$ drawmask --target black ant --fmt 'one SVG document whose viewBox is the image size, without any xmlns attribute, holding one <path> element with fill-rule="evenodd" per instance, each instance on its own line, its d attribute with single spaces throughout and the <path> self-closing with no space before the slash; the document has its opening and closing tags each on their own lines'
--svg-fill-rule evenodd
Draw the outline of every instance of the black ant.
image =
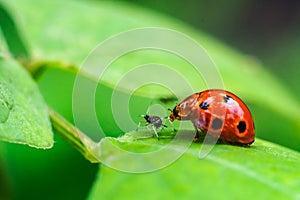
<svg viewBox="0 0 300 200">
<path fill-rule="evenodd" d="M 167 117 L 163 118 L 159 117 L 160 116 L 151 115 L 145 114 L 147 115 L 141 115 L 146 121 L 145 123 L 147 128 L 149 129 L 149 126 L 151 126 L 153 131 L 154 131 L 156 137 L 158 138 L 158 133 L 157 133 L 158 131 L 157 130 L 161 128 L 167 127 L 164 123 L 163 125 L 163 120 L 166 119 L 167 119 Z M 139 122 L 137 130 L 140 126 L 141 122 Z"/>
</svg>

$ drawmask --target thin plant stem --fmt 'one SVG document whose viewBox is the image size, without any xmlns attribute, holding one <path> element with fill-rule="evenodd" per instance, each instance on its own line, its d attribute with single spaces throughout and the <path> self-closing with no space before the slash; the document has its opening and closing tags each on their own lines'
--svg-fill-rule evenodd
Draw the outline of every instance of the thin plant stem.
<svg viewBox="0 0 300 200">
<path fill-rule="evenodd" d="M 93 163 L 98 163 L 100 162 L 89 150 L 85 145 L 79 136 L 84 134 L 81 131 L 51 108 L 48 108 L 50 118 L 54 131 L 76 149 L 88 160 Z M 94 144 L 95 146 L 95 142 L 88 138 L 84 138 L 87 144 Z M 88 140 L 90 141 L 86 141 L 86 140 Z"/>
</svg>

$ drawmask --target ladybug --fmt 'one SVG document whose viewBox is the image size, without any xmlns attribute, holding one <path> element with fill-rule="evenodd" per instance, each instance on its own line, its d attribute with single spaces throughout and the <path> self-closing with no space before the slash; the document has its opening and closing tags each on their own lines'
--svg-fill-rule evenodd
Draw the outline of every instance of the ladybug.
<svg viewBox="0 0 300 200">
<path fill-rule="evenodd" d="M 212 89 L 192 94 L 175 106 L 168 118 L 172 122 L 175 120 L 190 120 L 193 124 L 196 131 L 196 135 L 193 141 L 197 141 L 199 137 L 198 129 L 205 133 L 209 132 L 210 134 L 218 136 L 219 134 L 223 143 L 241 145 L 249 145 L 254 142 L 255 132 L 254 123 L 250 111 L 242 100 L 231 92 L 219 89 Z"/>
<path fill-rule="evenodd" d="M 145 114 L 147 115 L 140 115 L 146 120 L 145 124 L 146 122 L 146 126 L 149 130 L 149 126 L 151 125 L 156 137 L 158 138 L 158 133 L 157 133 L 158 131 L 157 130 L 163 127 L 167 127 L 167 126 L 163 124 L 163 118 L 159 117 L 160 116 L 151 115 Z M 140 121 L 137 130 L 140 126 L 141 122 Z"/>
</svg>

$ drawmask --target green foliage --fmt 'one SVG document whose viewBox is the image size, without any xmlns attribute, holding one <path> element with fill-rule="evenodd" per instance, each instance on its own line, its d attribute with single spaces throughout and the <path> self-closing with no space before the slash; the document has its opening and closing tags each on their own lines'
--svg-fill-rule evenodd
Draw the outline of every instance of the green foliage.
<svg viewBox="0 0 300 200">
<path fill-rule="evenodd" d="M 43 76 L 38 76 L 40 89 L 48 104 L 72 122 L 72 92 L 75 75 L 67 63 L 78 68 L 80 64 L 96 45 L 113 35 L 130 29 L 151 26 L 175 29 L 191 37 L 204 47 L 215 63 L 224 81 L 225 88 L 235 93 L 246 101 L 253 113 L 258 136 L 300 151 L 300 137 L 299 133 L 300 108 L 299 103 L 283 84 L 274 77 L 254 58 L 241 54 L 198 30 L 194 30 L 183 23 L 159 14 L 124 4 L 113 2 L 54 1 L 16 0 L 12 12 L 17 12 L 22 22 L 20 30 L 24 30 L 32 50 L 34 67 L 49 68 L 57 68 L 44 71 Z M 169 167 L 156 172 L 136 175 L 118 172 L 105 166 L 98 173 L 98 178 L 90 195 L 90 199 L 107 198 L 151 198 L 244 198 L 299 198 L 299 153 L 274 144 L 257 139 L 253 146 L 247 148 L 218 144 L 205 159 L 199 159 L 198 154 L 201 144 L 195 142 L 184 155 Z M 6 58 L 0 58 L 0 113 L 0 138 L 8 141 L 28 144 L 32 146 L 46 148 L 54 144 L 47 114 L 47 109 L 35 85 L 17 63 Z M 10 166 L 14 166 L 12 173 L 18 189 L 16 197 L 21 198 L 23 193 L 37 187 L 44 179 L 49 189 L 54 184 L 58 192 L 51 195 L 64 198 L 67 194 L 60 195 L 61 192 L 71 193 L 75 197 L 81 198 L 88 190 L 87 185 L 92 183 L 93 172 L 89 172 L 89 178 L 85 178 L 86 170 L 96 170 L 87 165 L 74 171 L 73 165 L 82 164 L 77 158 L 65 160 L 70 154 L 63 148 L 53 154 L 50 160 L 44 158 L 49 154 L 39 153 L 36 157 L 27 152 L 25 157 L 18 152 L 24 152 L 22 146 L 18 149 L 7 144 L 6 159 Z M 124 74 L 136 66 L 151 62 L 168 65 L 184 75 L 198 91 L 205 89 L 205 83 L 186 61 L 166 52 L 149 51 L 135 52 L 125 55 L 114 62 L 104 76 L 104 80 L 99 84 L 95 95 L 97 115 L 104 132 L 111 136 L 118 136 L 123 133 L 116 124 L 110 110 L 110 97 L 118 80 Z M 99 149 L 93 149 L 101 156 L 106 156 L 117 163 L 131 163 L 127 160 L 118 159 L 119 154 L 106 146 L 107 142 L 112 142 L 120 148 L 136 152 L 156 150 L 165 146 L 170 141 L 166 139 L 158 140 L 152 138 L 136 140 L 128 134 L 120 138 L 103 138 Z M 136 116 L 145 113 L 153 98 L 156 102 L 166 97 L 166 90 L 148 87 L 139 89 L 132 97 L 129 108 L 135 121 L 141 120 Z M 7 29 L 8 22 L 16 28 L 7 17 L 8 21 L 0 21 L 7 44 L 14 55 L 19 55 L 18 46 L 12 43 L 13 37 L 9 37 L 9 31 L 13 32 L 19 29 Z M 37 175 L 27 187 L 22 186 L 31 181 L 24 175 L 23 168 L 31 171 L 28 176 Z M 125 83 L 121 91 L 118 87 L 117 92 L 127 96 L 130 83 Z M 64 177 L 64 182 L 52 179 L 52 168 L 56 169 L 57 176 Z M 89 116 L 85 116 L 85 128 L 93 129 L 90 123 Z M 36 164 L 36 160 L 44 162 L 42 166 Z M 72 172 L 80 184 L 76 185 Z M 39 199 L 40 195 L 26 197 Z M 37 191 L 47 191 L 44 187 Z M 55 185 L 58 181 L 64 186 Z M 163 106 L 172 107 L 174 103 Z M 71 188 L 67 187 L 69 179 Z M 125 127 L 130 131 L 133 127 Z M 61 171 L 69 171 L 68 175 Z M 86 77 L 94 80 L 96 77 Z"/>
<path fill-rule="evenodd" d="M 125 173 L 103 166 L 102 166 L 89 199 L 115 199 L 119 197 L 126 199 L 156 199 L 160 198 L 167 199 L 262 199 L 295 199 L 299 198 L 300 176 L 298 168 L 300 164 L 299 153 L 265 141 L 257 139 L 254 145 L 246 148 L 237 146 L 219 144 L 215 145 L 212 151 L 208 156 L 203 159 L 198 158 L 201 143 L 193 143 L 185 154 L 169 166 L 158 171 L 150 173 L 136 174 Z M 114 161 L 114 166 L 123 165 L 124 162 L 133 163 L 137 161 L 129 160 L 124 160 L 122 155 L 115 149 L 107 149 L 106 143 L 112 143 L 118 147 L 130 152 L 139 152 L 142 148 L 147 152 L 151 152 L 156 151 L 168 144 L 169 140 L 161 138 L 159 146 L 156 138 L 145 139 L 141 140 L 131 140 L 125 135 L 126 139 L 120 138 L 105 138 L 101 143 L 106 147 L 106 151 L 110 152 L 106 159 Z M 145 157 L 142 162 L 155 166 L 164 160 L 168 160 L 169 155 L 161 155 L 155 160 L 150 160 Z M 180 150 L 179 146 L 173 148 L 174 152 Z"/>
<path fill-rule="evenodd" d="M 299 102 L 291 92 L 279 81 L 268 72 L 264 68 L 255 58 L 241 54 L 198 30 L 195 30 L 181 22 L 156 13 L 143 9 L 121 3 L 117 7 L 114 3 L 106 2 L 54 1 L 48 2 L 25 0 L 17 3 L 17 9 L 21 16 L 32 48 L 32 53 L 35 60 L 63 61 L 78 66 L 86 57 L 95 46 L 111 36 L 130 29 L 144 27 L 161 27 L 174 29 L 190 36 L 203 46 L 218 68 L 226 89 L 233 92 L 246 101 L 253 113 L 257 130 L 257 136 L 299 150 L 300 144 L 300 135 L 294 130 L 300 130 L 297 122 L 300 120 L 300 107 Z M 168 65 L 177 70 L 185 76 L 192 86 L 200 91 L 205 89 L 205 84 L 201 76 L 196 74 L 189 63 L 172 54 L 154 51 L 143 51 L 141 52 L 134 52 L 121 57 L 110 65 L 109 71 L 103 76 L 103 87 L 108 88 L 114 86 L 123 74 L 129 71 L 132 67 L 151 62 Z M 139 95 L 148 96 L 164 97 L 165 90 L 154 92 L 148 88 L 139 89 Z M 106 122 L 99 118 L 108 128 L 108 134 L 116 135 L 121 134 L 112 132 L 116 128 L 112 129 L 108 126 L 116 126 L 109 116 Z M 107 108 L 97 104 L 98 110 L 105 113 Z M 34 10 L 40 10 L 44 12 L 30 12 Z M 144 109 L 139 112 L 144 113 L 146 109 Z M 285 123 L 276 123 L 283 120 Z M 283 101 L 285 106 L 282 110 Z M 122 86 L 126 89 L 127 85 Z"/>
<path fill-rule="evenodd" d="M 6 42 L 11 54 L 17 58 L 22 59 L 28 58 L 29 54 L 27 49 L 24 43 L 16 24 L 8 11 L 5 7 L 1 1 L 0 4 L 0 28 L 1 26 L 2 33 L 6 39 Z"/>
<path fill-rule="evenodd" d="M 29 75 L 17 62 L 5 57 L 0 57 L 0 110 L 1 114 L 0 119 L 0 140 L 2 140 L 16 143 L 20 143 L 39 148 L 50 148 L 53 144 L 53 134 L 49 120 L 47 107 L 42 97 L 39 92 L 38 88 Z"/>
<path fill-rule="evenodd" d="M 7 170 L 1 168 L 1 174 L 5 175 L 6 171 L 6 182 L 1 182 L 0 197 L 1 200 L 12 199 L 28 200 L 53 199 L 59 200 L 74 199 L 85 199 L 89 191 L 92 186 L 98 169 L 98 165 L 93 165 L 88 161 L 65 141 L 55 134 L 55 145 L 49 150 L 45 151 L 33 148 L 29 148 L 24 145 L 20 145 L 9 143 L 0 143 L 1 147 L 1 153 L 0 157 L 2 161 L 1 166 Z M 10 198 L 5 198 L 8 192 Z M 30 189 L 35 188 L 30 193 Z M 3 189 L 5 192 L 1 193 Z"/>
</svg>

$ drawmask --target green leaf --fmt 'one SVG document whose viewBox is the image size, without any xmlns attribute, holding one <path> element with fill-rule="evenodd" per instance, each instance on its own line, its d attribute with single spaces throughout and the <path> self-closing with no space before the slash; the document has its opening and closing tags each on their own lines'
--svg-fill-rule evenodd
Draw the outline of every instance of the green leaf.
<svg viewBox="0 0 300 200">
<path fill-rule="evenodd" d="M 236 199 L 295 199 L 299 198 L 300 176 L 300 171 L 298 170 L 300 163 L 300 154 L 296 152 L 275 144 L 270 143 L 260 139 L 256 139 L 255 143 L 249 147 L 243 147 L 220 144 L 216 144 L 211 152 L 203 160 L 198 157 L 201 143 L 193 143 L 188 150 L 180 158 L 170 165 L 160 170 L 151 173 L 135 174 L 121 172 L 102 165 L 93 189 L 90 195 L 90 199 L 116 199 L 120 197 L 124 199 Z M 114 163 L 114 166 L 136 164 L 137 160 L 123 160 L 124 156 L 120 155 L 114 148 L 108 148 L 110 143 L 114 144 L 117 147 L 130 152 L 149 152 L 156 151 L 168 144 L 169 139 L 161 139 L 158 143 L 156 138 L 143 139 L 137 140 L 131 135 L 126 135 L 118 139 L 112 138 L 105 138 L 101 143 L 105 148 L 106 158 Z M 156 159 L 149 160 L 145 157 L 143 162 L 154 166 L 159 164 L 162 160 L 168 159 L 168 155 L 161 155 Z M 172 148 L 175 151 L 180 150 L 180 146 Z"/>
<path fill-rule="evenodd" d="M 3 4 L 3 2 L 0 2 L 0 27 L 2 31 L 4 37 L 6 41 L 8 47 L 11 53 L 15 57 L 20 59 L 24 59 L 29 57 L 29 54 L 16 24 L 13 18 L 10 14 L 8 10 Z"/>
<path fill-rule="evenodd" d="M 33 147 L 42 148 L 50 148 L 53 144 L 53 135 L 48 116 L 48 109 L 36 85 L 26 71 L 16 62 L 6 57 L 0 57 L 0 135 L 0 140 L 16 143 L 26 144 Z"/>
<path fill-rule="evenodd" d="M 61 1 L 41 2 L 30 0 L 16 1 L 16 9 L 22 18 L 23 26 L 27 33 L 36 60 L 57 60 L 78 65 L 98 43 L 113 35 L 133 28 L 149 26 L 158 26 L 176 29 L 194 38 L 203 45 L 217 65 L 225 82 L 226 88 L 236 93 L 248 102 L 253 107 L 262 109 L 255 112 L 253 116 L 260 116 L 262 120 L 256 120 L 259 136 L 279 137 L 277 141 L 281 142 L 283 137 L 288 139 L 286 145 L 296 141 L 295 147 L 300 143 L 298 131 L 285 131 L 289 128 L 294 126 L 299 120 L 299 103 L 289 91 L 275 78 L 262 68 L 261 64 L 252 58 L 237 52 L 216 40 L 177 21 L 158 14 L 126 5 L 104 2 L 95 2 L 85 3 L 78 1 Z M 118 172 L 106 167 L 102 168 L 90 197 L 94 199 L 105 198 L 109 199 L 122 197 L 127 198 L 197 198 L 201 197 L 212 198 L 266 198 L 299 198 L 299 175 L 298 171 L 299 161 L 299 154 L 295 152 L 273 144 L 257 139 L 253 146 L 246 148 L 218 144 L 205 159 L 199 159 L 198 154 L 201 144 L 192 144 L 191 148 L 180 159 L 170 166 L 157 172 L 135 175 Z M 190 81 L 194 83 L 198 81 L 198 77 L 193 77 L 193 72 L 185 68 L 188 64 L 176 57 L 164 54 L 137 52 L 136 56 L 128 54 L 113 64 L 111 73 L 107 75 L 103 85 L 107 91 L 102 97 L 112 93 L 112 88 L 121 75 L 125 74 L 133 66 L 154 61 L 169 65 L 189 76 Z M 170 141 L 166 139 L 158 141 L 154 139 L 134 140 L 123 137 L 118 139 L 106 138 L 101 141 L 101 149 L 111 142 L 122 148 L 137 152 L 143 152 L 162 148 Z M 49 83 L 43 83 L 44 93 L 52 89 L 52 101 L 62 101 L 60 105 L 62 110 L 71 116 L 71 111 L 62 105 L 72 105 L 67 101 L 72 99 L 72 80 L 66 83 L 71 85 L 68 94 L 56 87 L 64 84 L 49 78 Z M 115 129 L 111 127 L 113 123 L 113 117 L 105 115 L 109 112 L 110 99 L 106 97 L 103 103 L 95 105 L 100 107 L 98 115 L 102 116 L 100 121 L 107 126 L 107 133 L 116 134 Z M 118 159 L 118 152 L 108 148 L 99 150 L 96 145 L 95 150 L 118 164 L 131 163 L 131 160 Z M 131 102 L 136 113 L 143 115 L 147 107 L 146 103 L 135 100 Z M 160 93 L 143 88 L 144 96 L 152 95 L 158 98 L 163 97 Z M 61 95 L 62 100 L 55 96 L 58 90 L 68 97 Z M 283 129 L 279 129 L 282 119 L 286 120 Z M 87 118 L 86 126 L 91 127 Z M 286 107 L 282 110 L 282 101 Z M 274 121 L 274 114 L 279 119 Z M 266 125 L 265 119 L 271 120 Z M 31 12 L 37 9 L 41 12 Z M 267 117 L 263 118 L 262 111 Z M 262 129 L 267 126 L 272 128 Z"/>
<path fill-rule="evenodd" d="M 47 60 L 68 62 L 78 66 L 98 44 L 111 36 L 134 28 L 153 27 L 161 27 L 174 29 L 190 36 L 205 48 L 218 68 L 226 88 L 239 96 L 248 104 L 253 113 L 257 129 L 257 136 L 289 146 L 299 150 L 300 138 L 298 121 L 300 120 L 300 107 L 299 102 L 287 87 L 264 69 L 263 65 L 253 57 L 242 54 L 200 31 L 192 28 L 181 22 L 160 14 L 125 3 L 115 2 L 57 1 L 46 2 L 30 0 L 19 1 L 15 0 L 14 8 L 22 22 L 21 27 L 25 30 L 33 51 L 34 60 Z M 191 83 L 193 87 L 200 91 L 206 89 L 203 80 L 196 75 L 187 62 L 174 55 L 161 52 L 148 51 L 144 52 L 136 52 L 121 57 L 112 64 L 107 74 L 103 77 L 105 86 L 112 88 L 124 74 L 135 66 L 151 62 L 168 65 L 182 73 Z M 148 97 L 165 98 L 164 91 L 149 87 L 140 89 L 138 94 Z M 102 113 L 106 113 L 111 99 L 105 98 L 108 102 L 97 105 Z M 105 119 L 98 120 L 109 127 L 114 125 L 111 117 L 101 116 Z M 126 89 L 130 85 L 125 83 L 122 87 Z M 145 110 L 135 110 L 141 115 Z M 108 132 L 108 134 L 118 135 L 120 133 Z M 41 12 L 31 12 L 37 9 Z M 281 107 L 284 102 L 284 109 Z M 107 53 L 111 52 L 108 48 Z"/>
<path fill-rule="evenodd" d="M 1 172 L 0 177 L 0 199 L 12 199 L 12 192 L 11 188 L 10 179 L 11 177 L 8 176 L 8 170 L 6 160 L 2 154 L 4 154 L 1 151 L 2 151 L 2 147 L 1 146 L 0 151 L 1 153 L 0 158 L 0 168 Z"/>
</svg>

